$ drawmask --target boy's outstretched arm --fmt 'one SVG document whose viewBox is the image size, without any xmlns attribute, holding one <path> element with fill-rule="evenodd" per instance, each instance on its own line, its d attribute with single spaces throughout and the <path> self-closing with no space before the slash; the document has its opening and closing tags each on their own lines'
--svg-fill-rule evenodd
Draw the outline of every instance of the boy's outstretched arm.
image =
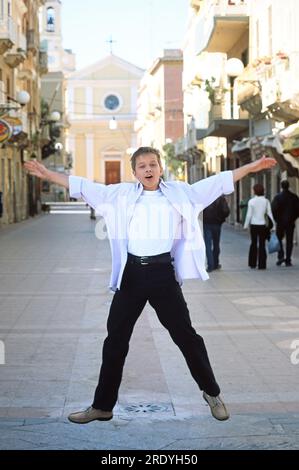
<svg viewBox="0 0 299 470">
<path fill-rule="evenodd" d="M 24 163 L 24 167 L 30 174 L 39 178 L 64 187 L 68 189 L 69 187 L 69 176 L 67 175 L 52 171 L 48 169 L 41 163 L 35 160 L 31 160 Z"/>
<path fill-rule="evenodd" d="M 233 181 L 236 182 L 238 181 L 247 175 L 251 173 L 255 173 L 261 171 L 265 169 L 269 169 L 275 166 L 277 162 L 274 158 L 271 158 L 264 156 L 263 157 L 257 160 L 233 170 Z"/>
</svg>

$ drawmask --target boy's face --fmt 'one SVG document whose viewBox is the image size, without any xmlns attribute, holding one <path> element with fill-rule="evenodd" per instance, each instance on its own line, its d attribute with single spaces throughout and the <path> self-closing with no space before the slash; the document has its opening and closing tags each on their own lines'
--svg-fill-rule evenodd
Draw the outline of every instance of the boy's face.
<svg viewBox="0 0 299 470">
<path fill-rule="evenodd" d="M 152 191 L 158 189 L 160 178 L 163 172 L 163 171 L 158 162 L 157 157 L 155 154 L 148 153 L 148 154 L 139 155 L 136 159 L 136 164 L 135 171 L 133 171 L 134 176 L 138 179 L 143 186 L 145 190 Z"/>
</svg>

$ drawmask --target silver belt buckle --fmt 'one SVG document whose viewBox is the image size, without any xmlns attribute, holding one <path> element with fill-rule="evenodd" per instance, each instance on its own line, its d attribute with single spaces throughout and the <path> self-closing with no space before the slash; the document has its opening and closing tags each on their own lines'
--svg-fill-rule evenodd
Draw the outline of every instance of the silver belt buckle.
<svg viewBox="0 0 299 470">
<path fill-rule="evenodd" d="M 140 260 L 140 264 L 143 265 L 148 265 L 149 263 L 143 260 L 145 260 L 149 258 L 147 257 L 141 257 Z"/>
</svg>

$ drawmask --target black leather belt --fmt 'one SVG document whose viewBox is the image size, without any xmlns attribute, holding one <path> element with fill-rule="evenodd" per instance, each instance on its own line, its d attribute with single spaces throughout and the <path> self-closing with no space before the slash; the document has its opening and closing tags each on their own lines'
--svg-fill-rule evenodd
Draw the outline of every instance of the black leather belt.
<svg viewBox="0 0 299 470">
<path fill-rule="evenodd" d="M 129 253 L 128 254 L 128 262 L 131 264 L 136 264 L 144 266 L 146 265 L 159 264 L 163 264 L 170 263 L 174 260 L 169 252 L 167 253 L 163 253 L 158 255 L 152 256 L 136 256 Z"/>
</svg>

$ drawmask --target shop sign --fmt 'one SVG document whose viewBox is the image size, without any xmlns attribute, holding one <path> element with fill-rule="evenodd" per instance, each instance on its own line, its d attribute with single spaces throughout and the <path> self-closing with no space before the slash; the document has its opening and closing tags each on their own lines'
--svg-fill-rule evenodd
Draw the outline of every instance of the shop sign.
<svg viewBox="0 0 299 470">
<path fill-rule="evenodd" d="M 13 130 L 9 123 L 3 119 L 0 119 L 0 143 L 3 143 L 8 140 L 11 136 L 13 132 Z"/>
</svg>

